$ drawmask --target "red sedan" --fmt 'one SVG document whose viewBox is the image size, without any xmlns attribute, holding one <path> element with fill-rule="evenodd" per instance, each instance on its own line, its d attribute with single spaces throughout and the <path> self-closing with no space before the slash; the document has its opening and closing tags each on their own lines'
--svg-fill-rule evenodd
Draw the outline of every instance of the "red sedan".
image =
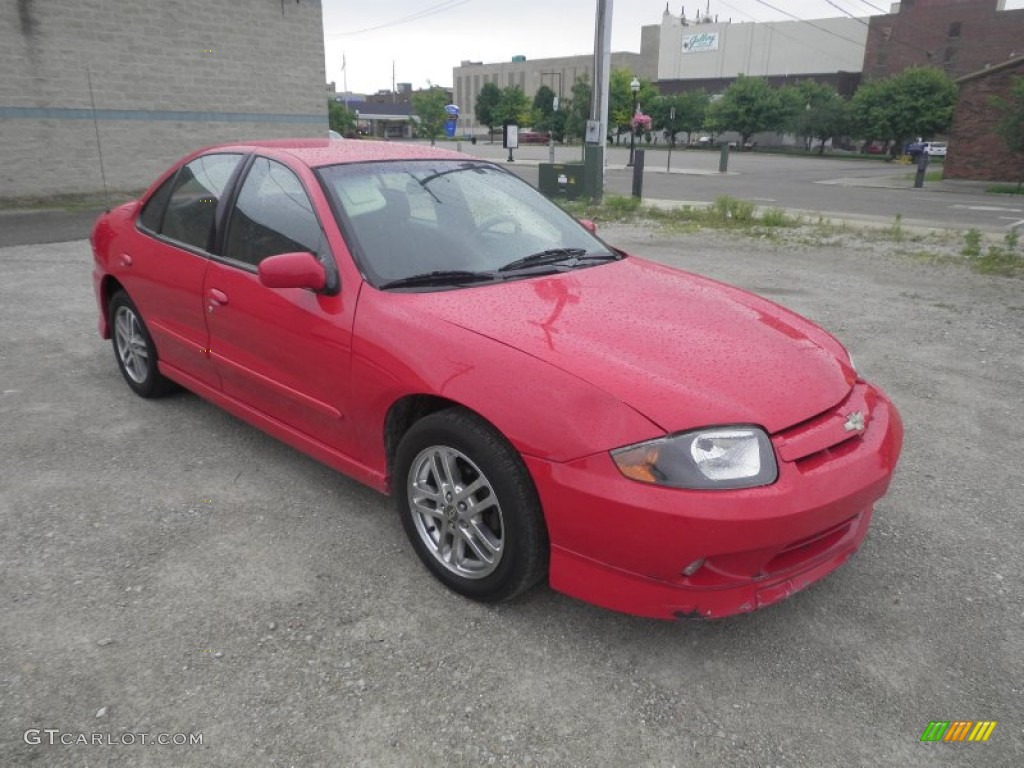
<svg viewBox="0 0 1024 768">
<path fill-rule="evenodd" d="M 456 153 L 409 145 L 307 140 L 220 146 L 194 153 L 167 171 L 140 199 L 101 215 L 92 234 L 100 335 L 112 339 L 116 361 L 130 389 L 149 398 L 181 385 L 315 458 L 393 497 L 417 555 L 439 580 L 464 596 L 487 601 L 510 599 L 547 578 L 554 589 L 608 608 L 651 617 L 721 617 L 771 604 L 821 578 L 849 558 L 867 533 L 874 503 L 886 492 L 900 451 L 903 431 L 897 412 L 881 390 L 860 378 L 840 342 L 807 320 L 755 295 L 618 251 L 503 168 Z"/>
</svg>

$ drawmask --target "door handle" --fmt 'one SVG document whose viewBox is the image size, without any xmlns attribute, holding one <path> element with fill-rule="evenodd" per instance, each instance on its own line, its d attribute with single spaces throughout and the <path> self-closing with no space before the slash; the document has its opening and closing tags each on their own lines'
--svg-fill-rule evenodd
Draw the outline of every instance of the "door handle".
<svg viewBox="0 0 1024 768">
<path fill-rule="evenodd" d="M 221 305 L 227 304 L 229 300 L 227 294 L 215 288 L 208 289 L 208 298 L 212 304 Z"/>
</svg>

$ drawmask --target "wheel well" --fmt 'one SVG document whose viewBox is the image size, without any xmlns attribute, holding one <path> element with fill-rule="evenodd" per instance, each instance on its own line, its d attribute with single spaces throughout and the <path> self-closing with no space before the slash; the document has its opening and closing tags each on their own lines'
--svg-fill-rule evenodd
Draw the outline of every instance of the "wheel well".
<svg viewBox="0 0 1024 768">
<path fill-rule="evenodd" d="M 402 438 L 412 425 L 424 417 L 441 410 L 453 407 L 463 407 L 457 402 L 433 395 L 420 394 L 405 396 L 393 403 L 386 416 L 384 428 L 384 444 L 386 455 L 389 492 L 393 475 L 394 461 L 398 446 Z"/>
<path fill-rule="evenodd" d="M 111 297 L 119 290 L 123 290 L 123 287 L 117 279 L 112 276 L 108 275 L 102 279 L 101 286 L 102 307 L 105 316 L 107 316 Z"/>
</svg>

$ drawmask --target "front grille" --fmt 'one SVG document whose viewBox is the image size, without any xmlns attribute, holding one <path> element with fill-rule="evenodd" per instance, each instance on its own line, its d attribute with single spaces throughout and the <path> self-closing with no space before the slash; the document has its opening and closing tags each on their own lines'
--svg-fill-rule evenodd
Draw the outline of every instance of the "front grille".
<svg viewBox="0 0 1024 768">
<path fill-rule="evenodd" d="M 878 397 L 864 382 L 858 382 L 843 401 L 833 408 L 796 426 L 776 434 L 772 437 L 778 456 L 782 461 L 796 463 L 801 470 L 811 469 L 826 461 L 854 451 L 860 443 L 863 435 L 870 427 L 872 413 Z M 851 414 L 861 413 L 864 425 L 862 429 L 847 429 L 845 425 L 851 421 Z"/>
<path fill-rule="evenodd" d="M 821 555 L 837 545 L 850 531 L 857 519 L 856 515 L 828 529 L 790 544 L 766 563 L 763 569 L 763 574 L 768 575 L 787 570 Z"/>
</svg>

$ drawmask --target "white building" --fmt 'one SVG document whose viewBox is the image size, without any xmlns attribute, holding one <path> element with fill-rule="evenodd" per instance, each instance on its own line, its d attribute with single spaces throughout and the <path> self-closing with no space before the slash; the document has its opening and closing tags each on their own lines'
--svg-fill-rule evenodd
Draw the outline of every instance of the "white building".
<svg viewBox="0 0 1024 768">
<path fill-rule="evenodd" d="M 861 72 L 868 31 L 868 20 L 844 17 L 799 21 L 749 22 L 719 22 L 710 17 L 690 19 L 673 15 L 666 9 L 660 25 L 657 76 L 659 84 L 669 81 L 730 81 L 740 74 L 776 78 L 806 77 Z M 685 88 L 670 88 L 666 90 L 685 90 Z"/>
</svg>

